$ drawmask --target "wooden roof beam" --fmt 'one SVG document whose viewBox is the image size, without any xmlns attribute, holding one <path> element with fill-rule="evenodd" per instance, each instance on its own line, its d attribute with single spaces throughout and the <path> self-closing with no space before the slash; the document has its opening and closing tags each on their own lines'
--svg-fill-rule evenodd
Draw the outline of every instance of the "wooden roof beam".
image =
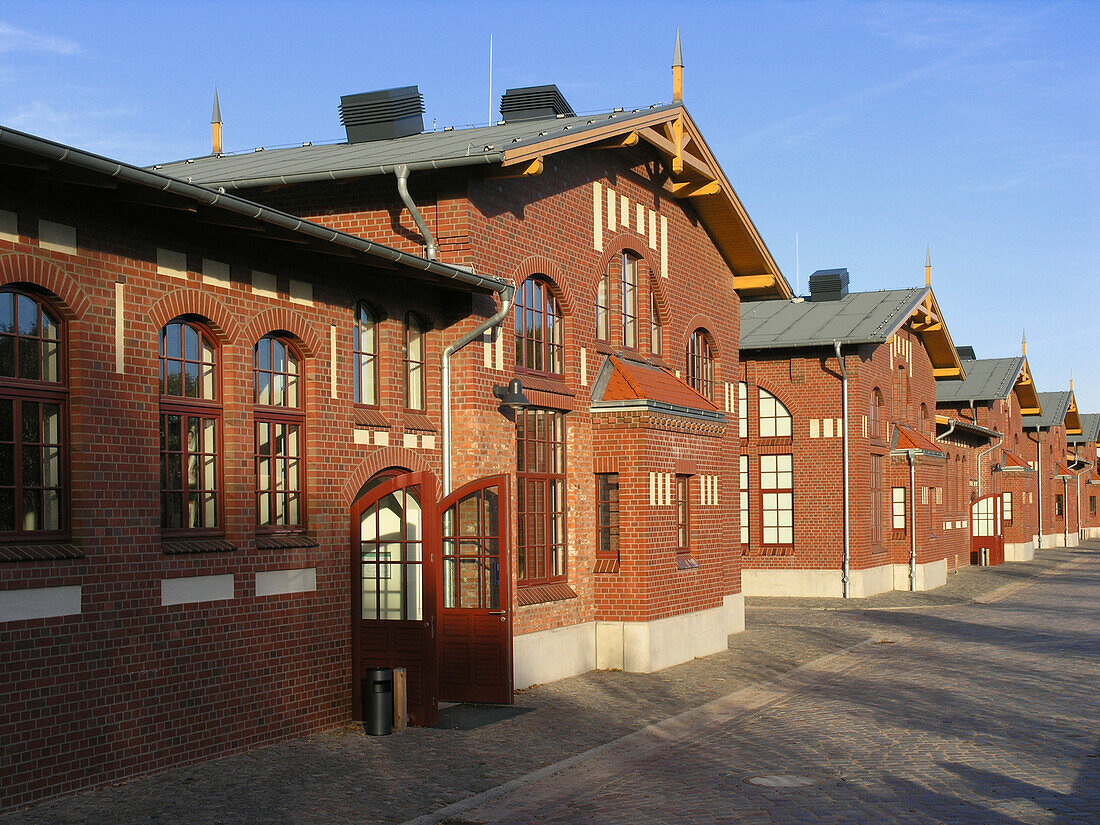
<svg viewBox="0 0 1100 825">
<path fill-rule="evenodd" d="M 769 289 L 776 285 L 776 276 L 769 274 L 762 275 L 746 275 L 734 277 L 734 288 L 737 290 L 748 290 Z"/>
<path fill-rule="evenodd" d="M 711 180 L 704 182 L 673 182 L 671 185 L 673 196 L 679 198 L 689 198 L 713 195 L 719 193 L 721 188 L 719 180 Z"/>
<path fill-rule="evenodd" d="M 641 140 L 636 129 L 627 133 L 613 137 L 595 144 L 590 148 L 597 149 L 616 149 L 636 146 Z"/>
<path fill-rule="evenodd" d="M 684 168 L 687 168 L 709 179 L 714 177 L 711 169 L 705 162 L 686 152 L 678 152 L 676 145 L 670 140 L 652 128 L 639 129 L 639 136 L 644 140 L 654 146 L 670 158 L 674 159 L 680 154 Z"/>
<path fill-rule="evenodd" d="M 510 179 L 532 177 L 541 175 L 545 168 L 543 156 L 539 156 L 531 160 L 510 166 L 502 166 L 497 170 L 490 173 L 488 177 L 495 179 Z"/>
</svg>

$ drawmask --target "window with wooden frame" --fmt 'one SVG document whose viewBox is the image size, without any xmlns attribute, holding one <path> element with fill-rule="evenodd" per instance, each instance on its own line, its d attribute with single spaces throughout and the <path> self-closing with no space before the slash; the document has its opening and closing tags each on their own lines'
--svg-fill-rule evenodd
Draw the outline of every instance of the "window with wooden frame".
<svg viewBox="0 0 1100 825">
<path fill-rule="evenodd" d="M 366 406 L 378 407 L 379 403 L 379 331 L 377 314 L 364 302 L 360 302 L 356 305 L 355 314 L 354 344 L 354 403 Z"/>
<path fill-rule="evenodd" d="M 1013 494 L 1010 492 L 1006 492 L 1002 494 L 1002 518 L 1005 524 L 1011 524 L 1013 520 Z"/>
<path fill-rule="evenodd" d="M 521 586 L 565 581 L 567 573 L 566 558 L 566 520 L 565 424 L 563 412 L 531 407 L 516 411 L 517 445 L 517 577 Z"/>
<path fill-rule="evenodd" d="M 161 528 L 166 535 L 201 535 L 219 532 L 222 526 L 221 503 L 221 398 L 218 356 L 219 349 L 211 332 L 197 320 L 180 317 L 161 329 L 159 341 L 161 493 Z"/>
<path fill-rule="evenodd" d="M 740 459 L 739 476 L 740 497 L 739 506 L 740 542 L 744 547 L 750 544 L 750 506 L 749 487 L 750 481 L 749 456 L 741 454 Z"/>
<path fill-rule="evenodd" d="M 908 381 L 906 369 L 904 365 L 898 365 L 896 372 L 895 387 L 895 418 L 898 420 L 908 419 L 908 403 L 907 399 Z"/>
<path fill-rule="evenodd" d="M 1090 496 L 1089 503 L 1089 507 L 1090 515 L 1095 516 L 1097 513 L 1097 496 Z"/>
<path fill-rule="evenodd" d="M 876 439 L 882 439 L 884 434 L 882 432 L 884 424 L 884 402 L 881 390 L 876 386 L 871 392 L 869 411 L 869 437 Z"/>
<path fill-rule="evenodd" d="M 926 404 L 922 403 L 920 406 L 919 413 L 920 418 L 919 423 L 921 434 L 934 440 L 934 433 L 931 432 L 929 426 L 929 421 L 928 408 Z"/>
<path fill-rule="evenodd" d="M 660 357 L 663 353 L 663 326 L 657 301 L 656 294 L 651 290 L 650 299 L 650 353 Z"/>
<path fill-rule="evenodd" d="M 767 545 L 793 545 L 793 456 L 788 454 L 780 455 L 760 455 L 761 522 L 762 528 L 762 544 Z"/>
<path fill-rule="evenodd" d="M 892 529 L 896 531 L 905 531 L 907 523 L 906 518 L 906 487 L 892 487 Z"/>
<path fill-rule="evenodd" d="M 604 558 L 618 560 L 620 547 L 619 516 L 620 489 L 618 473 L 600 473 L 596 475 L 597 525 L 597 554 Z"/>
<path fill-rule="evenodd" d="M 301 357 L 292 343 L 274 334 L 260 340 L 254 347 L 254 455 L 256 479 L 256 517 L 258 530 L 268 532 L 300 530 L 304 523 L 304 398 Z"/>
<path fill-rule="evenodd" d="M 1064 495 L 1059 493 L 1055 495 L 1055 515 L 1060 518 L 1064 516 Z"/>
<path fill-rule="evenodd" d="M 879 547 L 882 542 L 882 520 L 883 516 L 882 499 L 882 455 L 870 455 L 870 472 L 869 476 L 870 486 L 870 542 L 872 547 Z"/>
<path fill-rule="evenodd" d="M 538 276 L 533 276 L 525 281 L 518 292 L 515 313 L 516 367 L 521 370 L 561 375 L 564 371 L 563 345 L 564 341 L 564 327 L 559 304 L 547 281 Z"/>
<path fill-rule="evenodd" d="M 677 555 L 682 556 L 687 556 L 691 554 L 692 545 L 691 524 L 690 475 L 676 475 L 674 486 L 677 539 Z"/>
<path fill-rule="evenodd" d="M 687 354 L 687 383 L 703 396 L 709 399 L 713 397 L 714 385 L 714 354 L 709 334 L 705 329 L 699 328 L 690 335 Z"/>
<path fill-rule="evenodd" d="M 743 439 L 748 437 L 748 386 L 746 382 L 739 382 L 738 387 L 738 407 L 739 429 L 739 437 Z"/>
<path fill-rule="evenodd" d="M 610 342 L 611 283 L 611 274 L 608 268 L 601 275 L 598 283 L 596 305 L 596 338 L 601 341 Z"/>
<path fill-rule="evenodd" d="M 405 317 L 403 357 L 405 370 L 405 406 L 407 410 L 422 411 L 426 409 L 426 367 L 425 344 L 426 338 L 424 322 L 414 312 L 408 312 Z"/>
<path fill-rule="evenodd" d="M 68 531 L 68 481 L 67 458 L 68 437 L 65 336 L 59 314 L 40 296 L 6 288 L 0 292 L 0 540 L 9 541 L 58 539 Z"/>
<path fill-rule="evenodd" d="M 789 437 L 792 433 L 792 417 L 785 405 L 769 392 L 763 389 L 759 389 L 759 437 Z"/>
<path fill-rule="evenodd" d="M 621 318 L 623 341 L 623 346 L 632 349 L 637 348 L 638 342 L 638 257 L 628 252 L 624 251 L 621 256 L 621 276 L 620 280 Z"/>
</svg>

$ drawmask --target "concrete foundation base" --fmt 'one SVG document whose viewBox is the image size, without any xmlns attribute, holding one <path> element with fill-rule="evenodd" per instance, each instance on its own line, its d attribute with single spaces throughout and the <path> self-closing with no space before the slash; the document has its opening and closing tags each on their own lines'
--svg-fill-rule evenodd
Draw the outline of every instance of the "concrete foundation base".
<svg viewBox="0 0 1100 825">
<path fill-rule="evenodd" d="M 513 641 L 514 679 L 516 690 L 553 681 L 597 669 L 619 669 L 630 672 L 652 672 L 728 649 L 728 635 L 745 630 L 744 595 L 735 594 L 724 598 L 723 606 L 647 622 L 597 621 L 516 636 Z"/>
<path fill-rule="evenodd" d="M 947 563 L 945 559 L 915 566 L 914 589 L 918 591 L 930 590 L 946 584 L 947 578 Z M 910 590 L 909 565 L 893 565 L 894 590 Z"/>
<path fill-rule="evenodd" d="M 1029 561 L 1033 559 L 1035 554 L 1035 548 L 1034 541 L 1023 543 L 1008 543 L 1004 544 L 1005 562 L 1018 562 Z"/>
<path fill-rule="evenodd" d="M 742 569 L 742 588 L 745 596 L 803 597 L 842 598 L 844 593 L 841 570 L 746 570 Z M 893 590 L 909 590 L 909 565 L 882 565 L 877 567 L 850 570 L 850 598 L 863 598 Z M 947 564 L 945 559 L 916 566 L 916 590 L 929 590 L 945 584 L 947 579 Z"/>
<path fill-rule="evenodd" d="M 1079 543 L 1077 531 L 1070 531 L 1067 544 L 1065 533 L 1061 532 L 1048 534 L 1044 534 L 1042 538 L 1042 545 L 1041 549 L 1046 549 L 1062 547 L 1076 547 Z"/>
</svg>

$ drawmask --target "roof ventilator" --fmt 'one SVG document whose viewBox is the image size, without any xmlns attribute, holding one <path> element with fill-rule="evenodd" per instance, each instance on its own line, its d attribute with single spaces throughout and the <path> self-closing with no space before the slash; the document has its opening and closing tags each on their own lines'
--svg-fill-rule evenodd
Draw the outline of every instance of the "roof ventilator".
<svg viewBox="0 0 1100 825">
<path fill-rule="evenodd" d="M 340 106 L 341 121 L 345 127 L 349 144 L 400 138 L 423 133 L 423 98 L 416 85 L 358 94 L 342 96 Z"/>
<path fill-rule="evenodd" d="M 849 275 L 845 268 L 836 268 L 838 269 L 818 270 L 809 277 L 810 301 L 813 302 L 839 301 L 848 295 Z"/>
<path fill-rule="evenodd" d="M 508 89 L 501 99 L 500 112 L 504 122 L 508 123 L 564 117 L 576 117 L 575 113 L 555 84 Z"/>
</svg>

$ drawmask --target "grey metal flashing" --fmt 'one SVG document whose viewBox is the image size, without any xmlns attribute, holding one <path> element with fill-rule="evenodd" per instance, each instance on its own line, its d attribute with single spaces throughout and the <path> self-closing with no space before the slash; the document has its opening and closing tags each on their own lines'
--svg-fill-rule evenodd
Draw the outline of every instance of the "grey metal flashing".
<svg viewBox="0 0 1100 825">
<path fill-rule="evenodd" d="M 927 287 L 850 293 L 839 300 L 822 302 L 796 300 L 741 302 L 741 350 L 763 350 L 813 346 L 833 347 L 836 341 L 842 345 L 884 343 L 902 327 L 930 291 Z"/>
<path fill-rule="evenodd" d="M 1063 424 L 1068 411 L 1071 397 L 1071 391 L 1061 391 L 1057 392 L 1037 393 L 1042 411 L 1042 415 L 1030 415 L 1022 417 L 1022 427 L 1034 429 L 1055 427 Z"/>
<path fill-rule="evenodd" d="M 955 431 L 968 433 L 992 439 L 1001 437 L 1002 434 L 995 430 L 978 425 L 964 419 L 949 419 L 954 426 Z"/>
<path fill-rule="evenodd" d="M 1010 395 L 1023 368 L 1025 360 L 1023 356 L 1008 358 L 966 360 L 962 361 L 965 377 L 962 381 L 940 381 L 936 382 L 937 403 L 967 403 L 973 401 L 990 401 L 1004 399 Z"/>
<path fill-rule="evenodd" d="M 25 133 L 0 126 L 0 146 L 6 146 L 56 162 L 67 164 L 110 178 L 172 194 L 321 241 L 338 245 L 373 258 L 435 275 L 480 289 L 500 293 L 509 287 L 508 281 L 494 277 L 478 274 L 467 268 L 428 260 L 348 233 L 341 232 L 224 192 L 114 160 Z"/>
<path fill-rule="evenodd" d="M 625 411 L 645 411 L 659 413 L 676 417 L 686 418 L 719 424 L 727 424 L 727 419 L 724 413 L 716 410 L 712 411 L 686 407 L 648 399 L 626 399 L 610 401 L 593 401 L 590 407 L 590 412 L 594 414 Z"/>
</svg>

